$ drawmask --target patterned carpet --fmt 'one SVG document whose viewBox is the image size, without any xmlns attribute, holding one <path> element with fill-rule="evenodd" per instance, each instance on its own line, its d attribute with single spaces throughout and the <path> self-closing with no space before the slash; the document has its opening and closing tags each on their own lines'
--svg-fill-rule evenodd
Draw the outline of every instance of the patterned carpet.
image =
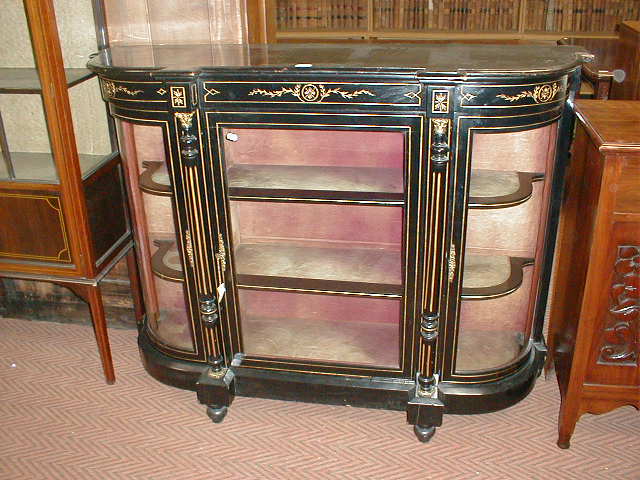
<svg viewBox="0 0 640 480">
<path fill-rule="evenodd" d="M 555 379 L 540 379 L 532 394 L 519 404 L 502 412 L 472 416 L 448 416 L 430 444 L 419 444 L 405 421 L 404 413 L 243 398 L 236 398 L 224 423 L 217 425 L 210 421 L 193 393 L 164 386 L 145 374 L 138 357 L 134 331 L 109 329 L 118 383 L 108 387 L 103 381 L 91 328 L 84 326 L 0 318 L 0 478 L 13 480 L 96 479 L 252 479 L 490 479 L 640 479 L 640 415 L 629 406 L 602 416 L 586 416 L 578 423 L 570 451 L 556 448 L 556 418 L 559 400 Z"/>
</svg>

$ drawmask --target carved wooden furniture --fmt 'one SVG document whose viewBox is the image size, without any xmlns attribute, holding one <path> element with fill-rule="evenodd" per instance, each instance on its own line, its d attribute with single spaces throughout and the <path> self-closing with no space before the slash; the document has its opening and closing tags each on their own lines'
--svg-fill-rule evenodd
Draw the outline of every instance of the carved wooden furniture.
<svg viewBox="0 0 640 480">
<path fill-rule="evenodd" d="M 545 357 L 540 324 L 545 310 L 559 193 L 571 122 L 570 103 L 578 83 L 581 56 L 574 47 L 492 46 L 419 46 L 279 45 L 256 46 L 204 45 L 115 47 L 94 57 L 89 67 L 100 75 L 105 100 L 120 125 L 121 150 L 128 176 L 147 313 L 139 344 L 146 369 L 161 382 L 195 391 L 214 421 L 221 421 L 236 394 L 240 395 L 405 410 L 420 440 L 428 441 L 445 412 L 472 413 L 503 409 L 527 395 Z"/>
<path fill-rule="evenodd" d="M 566 181 L 566 202 L 564 206 L 559 241 L 558 268 L 551 313 L 549 349 L 554 361 L 562 398 L 560 410 L 558 447 L 567 448 L 577 420 L 584 413 L 604 413 L 623 405 L 633 405 L 640 409 L 640 188 L 640 102 L 582 100 L 575 104 L 579 122 L 573 147 L 573 157 Z"/>
<path fill-rule="evenodd" d="M 88 69 L 64 69 L 53 3 L 49 0 L 25 0 L 24 4 L 37 68 L 0 68 L 0 94 L 34 93 L 42 96 L 52 153 L 11 152 L 6 141 L 1 142 L 3 159 L 0 175 L 0 277 L 48 281 L 68 287 L 89 304 L 106 382 L 113 383 L 115 378 L 109 345 L 99 282 L 114 264 L 126 255 L 134 289 L 136 285 L 136 264 L 132 247 L 132 237 L 128 219 L 120 158 L 117 150 L 107 156 L 78 154 L 72 120 L 68 88 L 93 76 Z M 137 314 L 142 317 L 140 301 Z"/>
</svg>

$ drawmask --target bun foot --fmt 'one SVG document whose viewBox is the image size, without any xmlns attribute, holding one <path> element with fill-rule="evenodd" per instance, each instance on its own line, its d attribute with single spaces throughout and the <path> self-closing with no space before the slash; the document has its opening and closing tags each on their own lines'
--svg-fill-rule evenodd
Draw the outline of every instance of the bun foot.
<svg viewBox="0 0 640 480">
<path fill-rule="evenodd" d="M 420 442 L 427 443 L 434 435 L 436 431 L 436 426 L 423 426 L 415 424 L 414 427 L 414 432 L 417 438 Z"/>
<path fill-rule="evenodd" d="M 215 423 L 221 423 L 224 419 L 228 411 L 228 407 L 224 406 L 219 407 L 213 406 L 207 406 L 207 414 L 211 420 Z"/>
</svg>

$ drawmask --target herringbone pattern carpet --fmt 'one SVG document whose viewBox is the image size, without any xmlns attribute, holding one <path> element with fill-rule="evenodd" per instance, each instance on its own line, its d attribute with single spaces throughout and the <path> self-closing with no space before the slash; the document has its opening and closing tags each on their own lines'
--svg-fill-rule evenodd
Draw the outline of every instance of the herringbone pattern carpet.
<svg viewBox="0 0 640 480">
<path fill-rule="evenodd" d="M 509 410 L 477 416 L 448 416 L 429 445 L 417 443 L 403 413 L 243 398 L 237 398 L 223 424 L 211 423 L 193 393 L 167 387 L 147 376 L 138 359 L 134 330 L 109 330 L 118 379 L 113 387 L 103 383 L 91 330 L 86 326 L 0 319 L 0 479 L 82 479 L 172 479 L 448 479 L 640 479 L 640 416 L 630 406 L 602 416 L 585 416 L 578 424 L 571 449 L 565 452 L 555 447 L 556 419 L 559 398 L 555 381 L 540 379 L 531 396 Z"/>
</svg>

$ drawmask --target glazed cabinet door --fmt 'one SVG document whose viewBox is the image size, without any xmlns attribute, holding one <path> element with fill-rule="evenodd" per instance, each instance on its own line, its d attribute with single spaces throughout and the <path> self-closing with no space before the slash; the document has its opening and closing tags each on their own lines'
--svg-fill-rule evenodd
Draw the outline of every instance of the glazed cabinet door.
<svg viewBox="0 0 640 480">
<path fill-rule="evenodd" d="M 206 121 L 211 159 L 211 178 L 215 185 L 215 219 L 218 236 L 213 246 L 222 260 L 220 281 L 226 292 L 221 302 L 222 326 L 229 333 L 225 348 L 227 363 L 234 357 L 244 367 L 275 370 L 406 377 L 410 370 L 416 295 L 416 250 L 411 238 L 417 238 L 422 115 L 352 115 L 276 113 L 235 113 L 207 112 Z"/>
<path fill-rule="evenodd" d="M 550 94 L 547 102 L 529 98 L 530 105 L 517 106 L 525 97 L 526 87 L 513 86 L 514 95 L 488 90 L 495 99 L 493 105 L 458 115 L 456 139 L 458 145 L 457 160 L 452 180 L 454 186 L 452 236 L 448 253 L 448 273 L 449 291 L 444 370 L 444 377 L 453 382 L 481 383 L 502 378 L 521 368 L 535 357 L 534 342 L 542 342 L 533 325 L 543 320 L 537 311 L 541 299 L 543 271 L 550 266 L 551 253 L 545 250 L 548 246 L 548 221 L 558 146 L 559 119 L 562 113 L 564 82 L 549 83 Z"/>
<path fill-rule="evenodd" d="M 159 120 L 133 121 L 119 117 L 118 133 L 126 174 L 131 212 L 135 225 L 135 238 L 147 317 L 147 330 L 157 348 L 179 358 L 194 359 L 202 356 L 199 350 L 194 323 L 196 309 L 195 302 L 197 287 L 190 275 L 185 274 L 185 259 L 191 255 L 191 228 L 184 208 L 178 208 L 178 204 L 185 204 L 185 194 L 182 166 L 177 160 L 178 153 L 169 147 L 170 127 L 168 122 Z"/>
</svg>

